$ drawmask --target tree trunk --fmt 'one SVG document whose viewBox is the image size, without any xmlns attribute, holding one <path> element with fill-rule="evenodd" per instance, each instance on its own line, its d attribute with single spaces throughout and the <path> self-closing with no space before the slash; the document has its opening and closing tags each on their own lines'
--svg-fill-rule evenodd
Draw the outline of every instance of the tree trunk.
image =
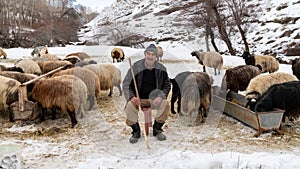
<svg viewBox="0 0 300 169">
<path fill-rule="evenodd" d="M 221 38 L 226 44 L 228 48 L 230 54 L 232 55 L 236 55 L 236 53 L 232 46 L 232 44 L 230 40 L 226 31 L 226 28 L 219 13 L 216 5 L 214 4 L 212 7 L 212 9 L 216 17 L 216 22 Z"/>
</svg>

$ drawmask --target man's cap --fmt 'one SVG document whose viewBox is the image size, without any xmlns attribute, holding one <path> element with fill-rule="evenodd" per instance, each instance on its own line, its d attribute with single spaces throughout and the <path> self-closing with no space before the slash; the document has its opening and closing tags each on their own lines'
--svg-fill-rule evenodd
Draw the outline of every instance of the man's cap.
<svg viewBox="0 0 300 169">
<path fill-rule="evenodd" d="M 148 51 L 154 52 L 156 56 L 158 55 L 158 51 L 155 45 L 154 44 L 150 44 L 145 50 L 144 53 L 146 53 Z"/>
</svg>

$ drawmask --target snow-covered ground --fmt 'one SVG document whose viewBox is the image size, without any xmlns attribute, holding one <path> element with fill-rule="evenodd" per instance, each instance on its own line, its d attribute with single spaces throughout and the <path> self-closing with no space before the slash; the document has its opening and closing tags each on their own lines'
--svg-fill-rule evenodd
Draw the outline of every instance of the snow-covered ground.
<svg viewBox="0 0 300 169">
<path fill-rule="evenodd" d="M 0 166 L 9 161 L 2 156 L 10 156 L 11 160 L 17 159 L 19 168 L 50 168 L 77 168 L 84 169 L 89 168 L 94 169 L 111 168 L 136 168 L 145 169 L 149 168 L 184 169 L 207 169 L 218 168 L 229 169 L 236 168 L 240 169 L 245 168 L 255 169 L 259 168 L 266 169 L 295 169 L 300 168 L 300 151 L 299 122 L 294 122 L 298 125 L 289 123 L 282 128 L 286 135 L 277 135 L 273 132 L 264 133 L 258 138 L 253 137 L 255 130 L 219 112 L 212 110 L 204 123 L 198 124 L 192 127 L 188 127 L 185 120 L 177 115 L 170 114 L 169 118 L 164 127 L 164 131 L 167 136 L 167 141 L 159 142 L 153 135 L 148 136 L 150 151 L 146 147 L 145 141 L 142 137 L 137 144 L 130 144 L 128 140 L 131 135 L 131 130 L 125 123 L 125 118 L 123 110 L 125 102 L 124 96 L 119 97 L 116 88 L 113 97 L 108 97 L 106 92 L 101 92 L 101 97 L 97 100 L 98 104 L 92 111 L 88 111 L 83 119 L 78 118 L 79 123 L 74 129 L 70 129 L 70 121 L 68 116 L 63 116 L 53 121 L 49 118 L 43 123 L 21 122 L 10 123 L 7 119 L 0 119 L 0 161 Z M 188 70 L 195 71 L 202 71 L 202 68 L 190 54 L 194 47 L 189 45 L 173 43 L 171 44 L 163 43 L 164 52 L 163 61 L 171 78 L 175 77 L 177 73 Z M 109 53 L 113 46 L 69 46 L 65 47 L 49 47 L 49 52 L 63 58 L 67 53 L 82 51 L 88 53 L 98 62 L 111 63 L 121 69 L 123 78 L 129 67 L 128 59 L 120 63 L 113 63 Z M 244 60 L 240 57 L 223 55 L 224 59 L 224 68 L 218 76 L 213 75 L 213 69 L 207 68 L 208 73 L 214 78 L 214 85 L 220 85 L 226 68 L 244 64 Z M 30 58 L 31 49 L 14 48 L 6 50 L 9 60 L 0 60 L 1 64 L 12 66 L 15 61 L 22 58 Z M 122 47 L 127 58 L 132 58 L 133 62 L 143 57 L 143 49 L 137 49 Z M 291 66 L 281 64 L 279 71 L 292 73 Z"/>
</svg>

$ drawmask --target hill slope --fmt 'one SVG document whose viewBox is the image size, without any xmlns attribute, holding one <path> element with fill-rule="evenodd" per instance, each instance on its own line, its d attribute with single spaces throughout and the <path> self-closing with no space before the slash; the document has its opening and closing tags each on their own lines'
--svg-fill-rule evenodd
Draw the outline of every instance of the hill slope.
<svg viewBox="0 0 300 169">
<path fill-rule="evenodd" d="M 197 15 L 197 8 L 201 5 L 201 1 L 187 1 L 183 0 L 179 1 L 163 0 L 128 0 L 114 3 L 113 5 L 104 9 L 96 18 L 79 30 L 79 36 L 82 41 L 88 40 L 90 42 L 106 45 L 116 45 L 129 43 L 129 39 L 141 44 L 145 41 L 154 41 L 159 42 L 164 41 L 186 43 L 191 46 L 206 50 L 205 46 L 204 29 L 198 27 L 189 20 Z M 299 44 L 300 38 L 300 20 L 299 22 L 300 14 L 299 10 L 300 5 L 300 1 L 296 0 L 262 0 L 258 1 L 250 0 L 246 3 L 254 9 L 249 10 L 259 16 L 251 23 L 248 29 L 247 36 L 251 51 L 255 53 L 276 53 L 280 55 L 285 54 L 286 50 Z M 244 46 L 241 40 L 240 34 L 235 31 L 231 31 L 230 36 L 234 48 L 238 51 L 243 51 Z M 217 40 L 217 44 L 221 52 L 225 52 L 227 48 L 222 40 Z M 215 33 L 218 37 L 218 33 L 215 30 Z"/>
</svg>

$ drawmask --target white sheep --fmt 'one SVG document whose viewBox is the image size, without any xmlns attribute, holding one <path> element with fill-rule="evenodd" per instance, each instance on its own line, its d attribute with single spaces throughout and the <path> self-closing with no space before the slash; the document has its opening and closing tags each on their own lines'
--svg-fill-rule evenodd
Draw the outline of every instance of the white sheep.
<svg viewBox="0 0 300 169">
<path fill-rule="evenodd" d="M 215 74 L 217 76 L 216 69 L 218 69 L 218 74 L 220 74 L 220 71 L 223 65 L 223 59 L 221 55 L 217 52 L 210 52 L 212 51 L 206 52 L 194 51 L 190 54 L 193 56 L 197 57 L 199 64 L 203 65 L 203 72 L 206 72 L 205 66 L 211 67 L 214 68 Z"/>
<path fill-rule="evenodd" d="M 15 63 L 15 67 L 19 67 L 25 72 L 23 73 L 28 73 L 32 74 L 41 75 L 42 73 L 42 71 L 37 62 L 34 61 L 30 59 L 23 59 L 21 60 L 20 60 Z"/>
<path fill-rule="evenodd" d="M 272 56 L 264 55 L 260 56 L 254 55 L 254 56 L 249 53 L 250 52 L 244 51 L 243 55 L 242 56 L 245 61 L 246 64 L 249 65 L 257 66 L 261 71 L 263 73 L 267 72 L 272 73 L 278 70 L 279 68 L 279 64 L 277 60 Z"/>
<path fill-rule="evenodd" d="M 252 99 L 256 99 L 256 100 L 271 86 L 275 84 L 277 84 L 290 81 L 294 81 L 298 80 L 297 77 L 291 74 L 286 73 L 282 72 L 274 72 L 276 73 L 266 74 L 261 74 L 257 76 L 250 80 L 249 84 L 246 90 L 246 99 L 250 100 Z"/>
</svg>

